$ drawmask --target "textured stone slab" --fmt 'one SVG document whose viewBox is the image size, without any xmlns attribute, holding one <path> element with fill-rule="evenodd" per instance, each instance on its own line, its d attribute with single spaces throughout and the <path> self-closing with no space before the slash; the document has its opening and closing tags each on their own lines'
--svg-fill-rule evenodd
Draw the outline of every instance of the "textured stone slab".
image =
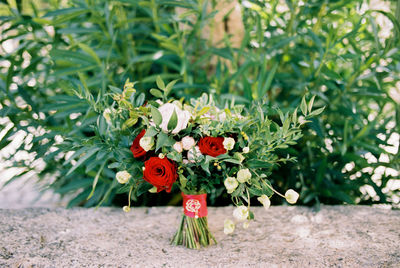
<svg viewBox="0 0 400 268">
<path fill-rule="evenodd" d="M 233 207 L 209 208 L 209 219 L 210 227 L 219 243 L 208 248 L 197 251 L 169 245 L 169 241 L 178 225 L 181 209 L 175 207 L 135 208 L 127 214 L 116 208 L 84 209 L 79 208 L 70 210 L 58 208 L 54 209 L 36 208 L 16 210 L 0 209 L 0 267 L 152 267 L 242 267 L 246 266 L 259 267 L 400 267 L 400 211 L 359 206 L 323 206 L 319 212 L 303 207 L 272 207 L 267 212 L 261 207 L 255 209 L 256 220 L 250 224 L 250 228 L 246 230 L 239 224 L 233 235 L 223 235 L 223 220 L 231 216 Z"/>
</svg>

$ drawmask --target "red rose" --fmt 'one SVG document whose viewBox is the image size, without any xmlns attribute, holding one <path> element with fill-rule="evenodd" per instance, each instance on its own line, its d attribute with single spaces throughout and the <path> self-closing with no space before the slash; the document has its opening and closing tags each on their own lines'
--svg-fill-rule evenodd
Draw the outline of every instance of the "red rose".
<svg viewBox="0 0 400 268">
<path fill-rule="evenodd" d="M 130 148 L 131 152 L 132 150 L 133 155 L 135 158 L 139 158 L 144 156 L 146 155 L 146 151 L 140 146 L 139 142 L 141 138 L 145 135 L 146 131 L 144 128 L 134 140 Z"/>
<path fill-rule="evenodd" d="M 213 157 L 216 157 L 227 152 L 223 145 L 224 138 L 222 137 L 204 137 L 200 139 L 198 143 L 199 148 L 202 154 L 207 155 L 209 155 Z"/>
<path fill-rule="evenodd" d="M 171 160 L 165 157 L 162 159 L 158 157 L 151 157 L 144 163 L 145 167 L 143 174 L 143 179 L 151 184 L 157 188 L 157 192 L 164 190 L 166 190 L 166 192 L 170 192 L 173 184 L 176 180 L 178 176 L 176 169 L 175 163 Z"/>
</svg>

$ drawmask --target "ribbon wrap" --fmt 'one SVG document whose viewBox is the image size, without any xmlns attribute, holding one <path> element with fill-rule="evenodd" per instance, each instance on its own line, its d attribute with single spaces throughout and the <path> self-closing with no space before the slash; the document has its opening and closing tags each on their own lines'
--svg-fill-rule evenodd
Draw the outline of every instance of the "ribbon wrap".
<svg viewBox="0 0 400 268">
<path fill-rule="evenodd" d="M 189 217 L 194 218 L 203 217 L 207 217 L 208 213 L 206 200 L 207 194 L 191 195 L 187 195 L 182 192 L 183 202 L 184 214 Z"/>
</svg>

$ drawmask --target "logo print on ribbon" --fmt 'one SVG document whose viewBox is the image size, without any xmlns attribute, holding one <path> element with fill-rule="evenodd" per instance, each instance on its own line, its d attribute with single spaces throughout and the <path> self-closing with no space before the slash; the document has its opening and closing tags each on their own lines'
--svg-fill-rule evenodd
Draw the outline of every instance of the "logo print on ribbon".
<svg viewBox="0 0 400 268">
<path fill-rule="evenodd" d="M 196 214 L 196 218 L 198 218 L 198 212 L 201 207 L 201 205 L 199 201 L 195 199 L 189 199 L 186 203 L 186 210 L 190 212 L 192 212 Z"/>
</svg>

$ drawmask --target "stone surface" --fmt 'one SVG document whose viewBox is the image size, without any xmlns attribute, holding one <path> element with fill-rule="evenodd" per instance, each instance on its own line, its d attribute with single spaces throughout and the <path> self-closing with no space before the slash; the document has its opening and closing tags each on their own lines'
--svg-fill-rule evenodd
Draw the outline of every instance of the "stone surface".
<svg viewBox="0 0 400 268">
<path fill-rule="evenodd" d="M 169 241 L 177 227 L 180 219 L 181 208 L 173 207 L 133 208 L 129 214 L 118 208 L 82 209 L 78 208 L 70 210 L 55 208 L 0 209 L 0 267 L 170 267 L 288 267 L 400 267 L 400 211 L 374 207 L 352 206 L 322 206 L 319 212 L 303 207 L 283 207 L 272 207 L 266 212 L 261 206 L 254 209 L 256 220 L 250 224 L 250 228 L 245 231 L 239 223 L 233 235 L 223 235 L 223 222 L 225 218 L 231 218 L 233 207 L 209 208 L 209 225 L 219 243 L 199 251 L 169 245 Z"/>
</svg>

